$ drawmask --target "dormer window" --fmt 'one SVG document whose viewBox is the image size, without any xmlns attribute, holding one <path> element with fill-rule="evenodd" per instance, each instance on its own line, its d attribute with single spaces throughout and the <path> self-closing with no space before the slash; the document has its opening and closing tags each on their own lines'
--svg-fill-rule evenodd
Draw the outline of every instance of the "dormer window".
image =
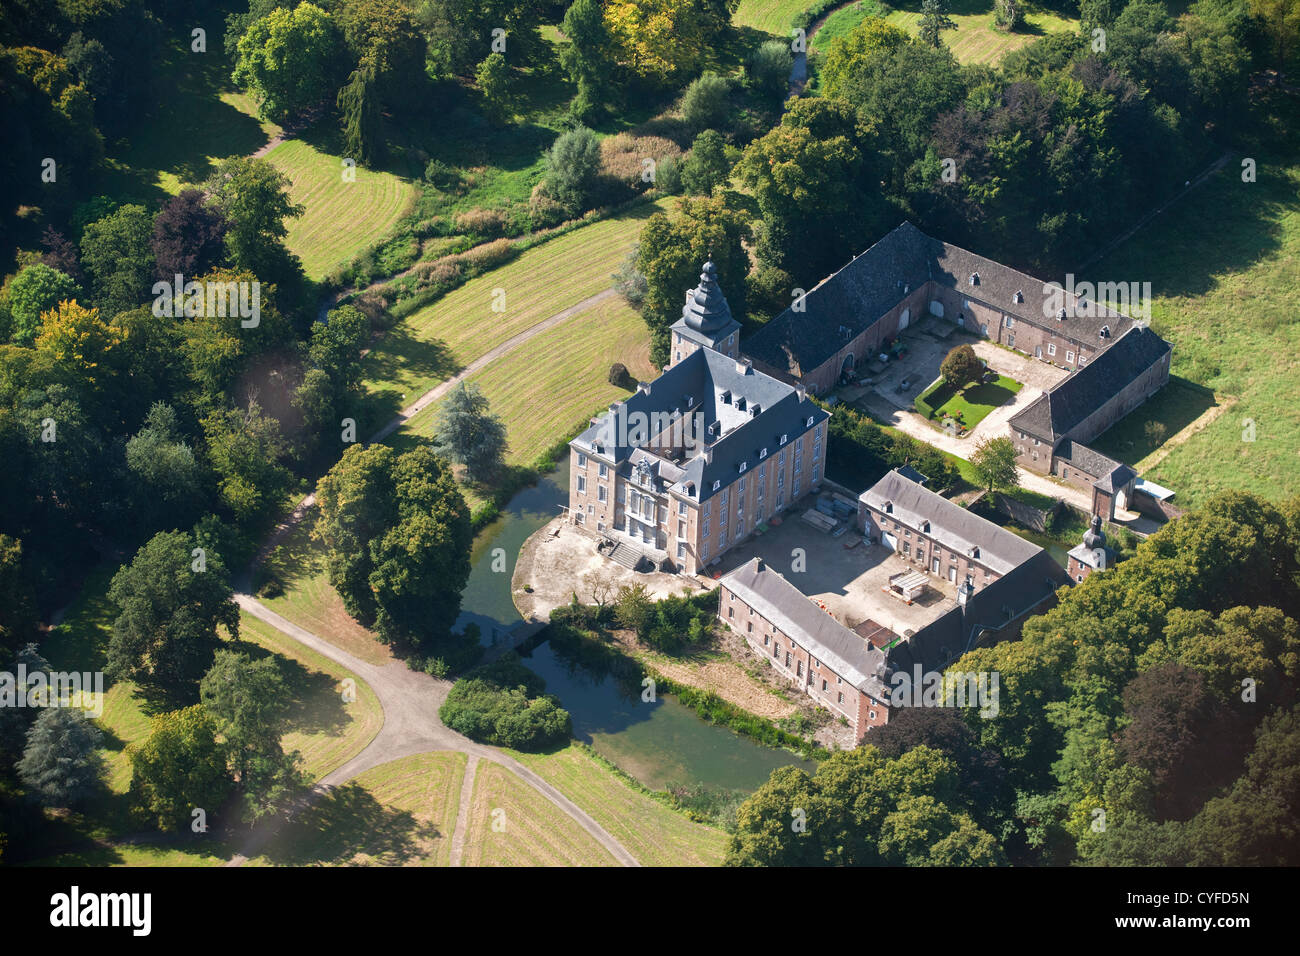
<svg viewBox="0 0 1300 956">
<path fill-rule="evenodd" d="M 729 390 L 722 392 L 721 399 L 722 403 L 727 404 L 731 404 L 731 392 Z"/>
<path fill-rule="evenodd" d="M 921 529 L 922 532 L 927 534 L 931 532 L 931 527 L 930 522 L 927 520 L 923 522 Z"/>
<path fill-rule="evenodd" d="M 720 486 L 720 480 L 715 480 L 712 485 L 712 490 L 717 491 Z"/>
<path fill-rule="evenodd" d="M 746 399 L 743 397 L 738 397 L 736 401 L 735 406 L 738 411 L 744 411 L 746 408 Z"/>
<path fill-rule="evenodd" d="M 807 427 L 812 427 L 815 419 L 811 416 L 808 418 L 806 423 Z"/>
<path fill-rule="evenodd" d="M 978 272 L 974 272 L 970 274 L 969 281 L 970 286 L 977 286 L 979 283 L 979 276 Z"/>
<path fill-rule="evenodd" d="M 765 459 L 768 453 L 767 448 L 762 448 L 759 453 L 760 460 Z"/>
<path fill-rule="evenodd" d="M 1066 308 L 1061 308 L 1057 314 L 1058 320 L 1063 321 L 1066 319 L 1068 314 Z"/>
<path fill-rule="evenodd" d="M 1024 302 L 1024 296 L 1022 290 L 1017 290 L 1013 296 L 1013 301 L 1019 304 Z"/>
<path fill-rule="evenodd" d="M 893 512 L 893 507 L 892 502 L 886 502 L 884 510 L 885 510 L 885 513 L 892 514 Z"/>
<path fill-rule="evenodd" d="M 739 472 L 743 473 L 747 468 L 747 462 L 743 461 L 739 465 Z"/>
<path fill-rule="evenodd" d="M 783 433 L 780 437 L 779 442 L 782 447 L 788 440 L 788 435 Z"/>
<path fill-rule="evenodd" d="M 970 557 L 976 559 L 980 559 L 980 550 L 978 546 L 973 546 L 970 551 Z"/>
</svg>

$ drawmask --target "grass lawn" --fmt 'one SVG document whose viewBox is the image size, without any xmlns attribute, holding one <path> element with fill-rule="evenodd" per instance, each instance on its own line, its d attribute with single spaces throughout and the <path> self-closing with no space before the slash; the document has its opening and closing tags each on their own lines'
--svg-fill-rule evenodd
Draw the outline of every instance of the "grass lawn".
<svg viewBox="0 0 1300 956">
<path fill-rule="evenodd" d="M 1176 505 L 1191 508 L 1222 489 L 1241 489 L 1276 501 L 1300 493 L 1300 325 L 1294 320 L 1300 309 L 1300 166 L 1293 149 L 1288 155 L 1257 152 L 1258 182 L 1244 183 L 1235 160 L 1080 278 L 1153 282 L 1152 328 L 1173 344 L 1171 386 L 1105 435 L 1096 447 L 1126 460 L 1157 461 L 1142 475 L 1177 492 Z M 1139 438 L 1146 420 L 1166 421 L 1170 436 L 1162 450 L 1153 456 Z M 1192 435 L 1175 435 L 1175 429 L 1210 409 L 1209 389 L 1218 404 L 1236 403 Z"/>
<path fill-rule="evenodd" d="M 341 157 L 327 151 L 324 143 L 314 144 L 303 139 L 293 139 L 277 145 L 265 157 L 292 180 L 291 199 L 307 209 L 302 217 L 288 221 L 287 247 L 301 258 L 308 276 L 316 280 L 384 236 L 409 208 L 417 192 L 411 184 L 390 173 L 356 166 L 354 182 L 344 182 Z"/>
<path fill-rule="evenodd" d="M 543 333 L 470 378 L 488 398 L 493 412 L 505 421 L 509 445 L 507 463 L 527 466 L 571 429 L 590 416 L 629 394 L 625 389 L 609 384 L 608 371 L 613 362 L 625 363 L 633 377 L 645 381 L 656 375 L 649 361 L 648 332 L 643 319 L 619 297 L 612 297 L 570 320 Z M 406 429 L 412 436 L 431 437 L 439 403 L 434 404 L 411 420 Z"/>
<path fill-rule="evenodd" d="M 867 17 L 878 15 L 878 8 L 873 0 L 859 0 L 859 2 L 848 4 L 831 13 L 812 38 L 809 45 L 815 51 L 824 53 L 833 41 L 849 33 Z"/>
<path fill-rule="evenodd" d="M 337 592 L 329 583 L 324 546 L 310 538 L 312 517 L 297 524 L 268 558 L 258 580 L 274 576 L 284 590 L 276 596 L 258 596 L 264 604 L 287 619 L 368 663 L 382 665 L 393 660 L 387 646 L 378 642 L 373 633 L 359 624 L 347 613 Z"/>
<path fill-rule="evenodd" d="M 614 866 L 618 862 L 571 817 L 536 790 L 507 769 L 482 759 L 477 766 L 461 866 Z"/>
<path fill-rule="evenodd" d="M 1032 10 L 1026 13 L 1023 24 L 1013 33 L 1005 33 L 994 26 L 993 3 L 989 0 L 954 0 L 949 5 L 948 14 L 957 26 L 956 30 L 943 31 L 942 40 L 960 63 L 996 63 L 1007 53 L 1051 33 L 1078 30 L 1078 19 L 1067 19 L 1045 10 Z M 892 5 L 896 7 L 886 18 L 889 22 L 914 34 L 919 30 L 921 0 L 906 0 Z"/>
<path fill-rule="evenodd" d="M 450 842 L 457 818 L 462 778 L 467 760 L 464 754 L 443 751 L 410 756 L 375 767 L 319 799 L 311 807 L 300 811 L 275 836 L 255 862 L 262 865 L 321 865 L 446 866 L 449 860 Z"/>
<path fill-rule="evenodd" d="M 971 385 L 957 392 L 940 378 L 918 397 L 933 409 L 932 423 L 941 424 L 946 416 L 957 418 L 968 430 L 972 430 L 994 409 L 1011 401 L 1023 385 L 1013 379 L 1000 375 L 996 382 Z"/>
<path fill-rule="evenodd" d="M 403 320 L 377 341 L 365 360 L 364 381 L 373 398 L 372 422 L 380 424 L 401 408 L 488 351 L 543 320 L 611 286 L 611 277 L 635 242 L 646 219 L 665 206 L 666 202 L 638 206 L 614 218 L 594 223 L 525 251 L 515 260 L 474 279 Z M 493 312 L 494 292 L 499 289 L 505 294 L 505 313 Z"/>
<path fill-rule="evenodd" d="M 578 747 L 571 745 L 548 755 L 511 752 L 513 756 L 561 791 L 589 814 L 645 866 L 716 866 L 721 864 L 728 836 L 724 831 L 694 822 L 634 788 Z"/>
</svg>

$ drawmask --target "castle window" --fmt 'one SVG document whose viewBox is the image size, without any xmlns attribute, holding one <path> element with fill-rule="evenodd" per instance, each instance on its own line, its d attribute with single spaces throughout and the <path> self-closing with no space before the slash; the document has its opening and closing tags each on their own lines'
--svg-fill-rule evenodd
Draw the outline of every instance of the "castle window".
<svg viewBox="0 0 1300 956">
<path fill-rule="evenodd" d="M 1009 329 L 1014 326 L 1014 319 L 1008 315 L 1004 317 L 1004 326 Z"/>
<path fill-rule="evenodd" d="M 585 476 L 577 476 L 577 491 L 581 494 L 585 494 L 586 482 Z"/>
<path fill-rule="evenodd" d="M 760 460 L 765 459 L 768 452 L 767 448 L 761 448 L 759 455 Z"/>
<path fill-rule="evenodd" d="M 1053 343 L 1049 343 L 1048 348 L 1048 352 L 1049 356 L 1056 356 L 1056 345 Z"/>
<path fill-rule="evenodd" d="M 742 474 L 746 470 L 747 466 L 747 462 L 742 461 L 739 465 L 739 470 Z"/>
<path fill-rule="evenodd" d="M 1067 362 L 1073 362 L 1075 357 L 1073 351 L 1067 350 L 1066 354 L 1066 358 Z"/>
<path fill-rule="evenodd" d="M 587 458 L 585 454 L 579 453 L 577 457 L 577 465 L 580 467 L 585 467 L 587 463 Z"/>
<path fill-rule="evenodd" d="M 602 463 L 599 466 L 599 477 L 603 479 L 604 478 L 608 477 L 608 468 L 606 464 Z"/>
</svg>

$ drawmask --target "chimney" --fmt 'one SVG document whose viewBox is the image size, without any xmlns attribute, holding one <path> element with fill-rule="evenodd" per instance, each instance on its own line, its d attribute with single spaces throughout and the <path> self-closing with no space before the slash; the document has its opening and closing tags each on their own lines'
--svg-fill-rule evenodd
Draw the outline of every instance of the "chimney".
<svg viewBox="0 0 1300 956">
<path fill-rule="evenodd" d="M 736 360 L 736 372 L 742 375 L 748 374 L 752 367 L 752 363 L 750 359 L 746 358 Z"/>
<path fill-rule="evenodd" d="M 651 383 L 647 382 L 639 382 L 637 384 L 637 392 L 644 394 L 649 395 L 651 391 Z"/>
<path fill-rule="evenodd" d="M 801 403 L 805 401 L 807 396 L 807 391 L 805 386 L 801 384 L 795 385 L 795 390 L 798 397 L 798 401 Z"/>
<path fill-rule="evenodd" d="M 765 570 L 765 564 L 762 558 L 755 558 L 756 566 L 756 570 L 761 572 Z"/>
</svg>

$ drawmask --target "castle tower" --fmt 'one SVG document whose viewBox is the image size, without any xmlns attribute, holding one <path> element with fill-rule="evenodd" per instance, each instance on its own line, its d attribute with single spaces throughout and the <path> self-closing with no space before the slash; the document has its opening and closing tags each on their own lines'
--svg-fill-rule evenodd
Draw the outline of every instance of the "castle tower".
<svg viewBox="0 0 1300 956">
<path fill-rule="evenodd" d="M 717 281 L 716 267 L 710 259 L 704 264 L 698 285 L 687 293 L 681 317 L 671 328 L 670 350 L 668 367 L 675 365 L 700 348 L 706 347 L 733 358 L 739 357 L 740 323 L 735 319 Z"/>
<path fill-rule="evenodd" d="M 1113 552 L 1107 547 L 1105 534 L 1102 530 L 1102 520 L 1100 515 L 1094 514 L 1089 528 L 1083 536 L 1082 543 L 1068 553 L 1068 573 L 1072 581 L 1081 582 L 1095 571 L 1104 571 L 1113 561 Z"/>
</svg>

